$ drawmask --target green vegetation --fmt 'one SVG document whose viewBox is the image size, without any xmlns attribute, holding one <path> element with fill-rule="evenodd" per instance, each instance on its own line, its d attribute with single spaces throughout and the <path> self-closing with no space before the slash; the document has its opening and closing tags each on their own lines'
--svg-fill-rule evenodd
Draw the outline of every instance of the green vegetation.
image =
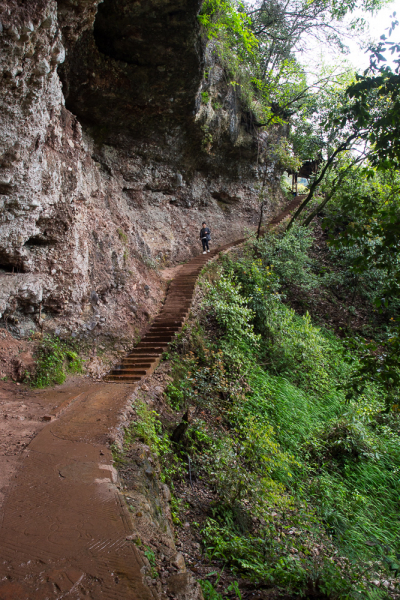
<svg viewBox="0 0 400 600">
<path fill-rule="evenodd" d="M 127 235 L 122 229 L 118 229 L 117 232 L 119 237 L 123 244 L 126 244 L 128 240 L 128 236 Z"/>
<path fill-rule="evenodd" d="M 385 52 L 400 55 L 400 46 L 383 37 L 377 47 L 370 47 L 371 66 L 362 76 L 347 69 L 325 68 L 310 77 L 294 53 L 305 48 L 312 31 L 333 47 L 344 48 L 339 25 L 357 9 L 372 11 L 382 6 L 379 0 L 329 2 L 292 0 L 286 3 L 264 2 L 248 7 L 228 0 L 205 0 L 198 18 L 224 72 L 226 86 L 234 90 L 248 114 L 249 130 L 257 137 L 262 128 L 269 128 L 268 144 L 260 149 L 258 161 L 273 160 L 278 167 L 296 173 L 304 161 L 314 161 L 315 171 L 310 177 L 306 197 L 293 216 L 285 232 L 269 233 L 209 266 L 203 273 L 201 313 L 170 347 L 172 381 L 165 390 L 170 409 L 184 413 L 179 436 L 162 426 L 159 416 L 139 401 L 136 406 L 137 420 L 127 432 L 127 440 L 142 439 L 159 458 L 163 481 L 183 484 L 189 458 L 194 479 L 213 492 L 214 498 L 200 526 L 204 553 L 219 571 L 226 570 L 234 581 L 227 590 L 205 579 L 201 584 L 206 600 L 221 600 L 227 595 L 241 597 L 238 581 L 244 579 L 256 589 L 274 587 L 280 592 L 303 598 L 351 599 L 360 598 L 375 600 L 398 596 L 400 565 L 400 397 L 400 273 L 398 251 L 400 242 L 399 165 L 399 73 L 383 65 Z M 337 327 L 333 318 L 317 312 L 322 300 L 345 311 L 346 322 Z M 184 503 L 176 492 L 171 503 L 173 522 L 180 527 Z M 269 193 L 266 176 L 259 181 L 260 233 L 264 206 Z M 201 101 L 219 111 L 220 107 L 208 89 L 210 77 L 207 71 Z M 211 152 L 213 138 L 209 124 L 202 124 L 202 150 Z M 287 139 L 272 134 L 288 123 L 292 129 Z M 351 318 L 359 312 L 366 316 L 353 328 Z M 354 18 L 350 27 L 360 33 L 363 23 Z M 323 250 L 316 259 L 316 235 Z M 397 25 L 394 14 L 389 36 Z"/>
<path fill-rule="evenodd" d="M 140 439 L 151 448 L 151 451 L 157 456 L 163 456 L 169 449 L 168 439 L 162 435 L 162 431 L 161 424 L 155 411 L 149 410 L 146 404 L 142 400 L 138 400 L 134 408 L 137 416 L 137 421 L 133 421 L 130 426 L 125 432 L 125 447 L 127 448 L 133 439 Z"/>
<path fill-rule="evenodd" d="M 36 352 L 36 373 L 34 377 L 30 382 L 33 387 L 43 388 L 57 384 L 61 384 L 65 381 L 67 374 L 75 374 L 83 372 L 83 359 L 79 356 L 75 344 L 64 341 L 57 337 L 45 336 L 41 341 Z"/>
<path fill-rule="evenodd" d="M 114 461 L 119 464 L 123 464 L 125 459 L 124 457 L 132 442 L 136 440 L 140 440 L 148 446 L 153 454 L 159 461 L 161 468 L 160 476 L 162 481 L 171 484 L 181 471 L 180 461 L 174 452 L 171 441 L 167 433 L 163 429 L 159 416 L 156 411 L 150 410 L 145 402 L 139 398 L 133 406 L 136 413 L 136 419 L 132 421 L 129 427 L 125 429 L 124 444 L 123 449 L 113 448 Z"/>
<path fill-rule="evenodd" d="M 387 397 L 398 398 L 399 387 L 363 372 L 362 387 L 358 383 L 366 349 L 356 336 L 346 343 L 329 330 L 315 325 L 308 314 L 300 316 L 284 302 L 291 285 L 307 294 L 321 285 L 320 265 L 310 258 L 311 231 L 297 226 L 289 232 L 250 241 L 245 248 L 206 269 L 201 284 L 205 293 L 200 320 L 192 323 L 171 350 L 173 381 L 166 390 L 173 409 L 196 407 L 196 413 L 179 445 L 168 449 L 168 457 L 173 449 L 178 465 L 168 476 L 172 482 L 183 475 L 189 453 L 195 477 L 214 490 L 218 498 L 201 528 L 204 549 L 210 558 L 235 576 L 253 581 L 255 585 L 272 585 L 305 598 L 318 594 L 328 598 L 386 598 L 389 592 L 382 584 L 394 585 L 400 567 L 399 482 L 400 462 L 399 413 L 395 404 L 388 405 Z M 225 597 L 206 580 L 201 583 L 206 598 L 217 599 Z M 156 448 L 165 434 L 158 430 L 153 442 Z M 328 288 L 331 283 L 326 268 L 321 279 Z M 347 264 L 332 248 L 332 259 Z M 141 434 L 149 443 L 153 436 Z"/>
<path fill-rule="evenodd" d="M 220 62 L 226 70 L 226 81 L 235 88 L 246 107 L 252 111 L 254 118 L 253 122 L 255 127 L 267 126 L 276 123 L 285 123 L 293 114 L 304 115 L 310 100 L 318 97 L 330 78 L 322 71 L 310 85 L 307 81 L 307 74 L 303 66 L 297 60 L 295 51 L 305 50 L 315 35 L 337 51 L 344 51 L 343 35 L 345 31 L 344 18 L 354 13 L 356 8 L 366 11 L 376 10 L 384 4 L 379 0 L 352 2 L 345 0 L 333 3 L 318 1 L 310 3 L 306 0 L 291 0 L 285 3 L 271 2 L 258 2 L 247 5 L 229 0 L 206 0 L 203 4 L 198 18 L 203 28 L 204 33 L 214 46 Z M 348 29 L 354 35 L 363 33 L 363 21 L 354 17 L 349 19 Z"/>
<path fill-rule="evenodd" d="M 144 552 L 144 556 L 148 559 L 150 566 L 150 574 L 153 579 L 157 578 L 159 576 L 156 567 L 156 558 L 154 553 L 151 549 L 150 547 L 146 546 L 146 550 Z"/>
<path fill-rule="evenodd" d="M 206 580 L 200 580 L 200 584 L 202 589 L 203 595 L 205 600 L 224 600 L 223 596 L 216 591 L 210 581 Z M 228 593 L 232 598 L 232 593 L 235 593 L 234 597 L 238 600 L 242 600 L 242 595 L 239 588 L 237 580 L 227 587 L 224 593 Z"/>
</svg>

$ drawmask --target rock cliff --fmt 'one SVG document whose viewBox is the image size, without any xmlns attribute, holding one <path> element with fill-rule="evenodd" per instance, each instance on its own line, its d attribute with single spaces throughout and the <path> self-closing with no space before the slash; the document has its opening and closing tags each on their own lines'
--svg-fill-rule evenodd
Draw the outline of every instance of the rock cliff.
<svg viewBox="0 0 400 600">
<path fill-rule="evenodd" d="M 245 228 L 253 228 L 258 217 L 257 182 L 267 177 L 272 207 L 278 200 L 279 166 L 271 159 L 259 158 L 267 153 L 272 134 L 258 134 L 249 126 L 249 116 L 217 60 L 214 45 L 203 38 L 197 20 L 199 0 L 31 0 L 0 0 L 0 326 L 23 338 L 39 328 L 77 337 L 120 336 L 130 339 L 157 309 L 164 290 L 157 268 L 178 263 L 200 252 L 198 232 L 203 219 L 211 226 L 215 246 L 241 236 Z"/>
</svg>

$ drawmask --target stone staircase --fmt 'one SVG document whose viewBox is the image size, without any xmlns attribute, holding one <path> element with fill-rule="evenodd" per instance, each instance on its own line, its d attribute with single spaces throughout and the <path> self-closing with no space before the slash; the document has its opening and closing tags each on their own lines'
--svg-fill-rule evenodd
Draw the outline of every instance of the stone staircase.
<svg viewBox="0 0 400 600">
<path fill-rule="evenodd" d="M 307 196 L 307 194 L 303 194 L 297 196 L 290 201 L 283 212 L 280 213 L 267 224 L 268 228 L 275 226 L 279 224 L 286 218 L 295 210 L 299 207 L 302 202 Z"/>
<path fill-rule="evenodd" d="M 183 265 L 178 274 L 169 285 L 165 302 L 162 309 L 139 344 L 116 366 L 106 375 L 105 380 L 110 382 L 133 383 L 137 382 L 154 371 L 158 365 L 163 354 L 174 337 L 182 328 L 189 313 L 198 276 L 205 264 L 219 253 L 244 242 L 246 238 L 242 238 L 210 251 L 207 255 L 202 254 Z M 284 211 L 280 213 L 268 223 L 267 227 L 276 226 L 296 209 L 307 195 L 298 195 L 286 207 Z"/>
<path fill-rule="evenodd" d="M 246 238 L 242 238 L 233 242 L 217 248 L 206 254 L 202 254 L 183 265 L 178 274 L 169 285 L 164 306 L 140 342 L 110 373 L 106 375 L 105 380 L 110 382 L 133 383 L 137 382 L 154 371 L 158 365 L 163 354 L 174 337 L 182 328 L 189 313 L 198 276 L 205 264 L 219 253 L 244 242 Z"/>
</svg>

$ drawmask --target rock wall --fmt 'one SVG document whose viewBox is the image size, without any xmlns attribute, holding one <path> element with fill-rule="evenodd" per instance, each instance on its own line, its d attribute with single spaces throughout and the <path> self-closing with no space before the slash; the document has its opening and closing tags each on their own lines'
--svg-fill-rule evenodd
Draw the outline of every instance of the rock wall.
<svg viewBox="0 0 400 600">
<path fill-rule="evenodd" d="M 266 179 L 270 190 L 271 208 L 280 198 L 277 189 L 281 169 L 268 154 L 269 146 L 280 132 L 259 135 L 249 127 L 249 116 L 243 109 L 238 95 L 227 82 L 212 45 L 202 39 L 197 20 L 198 0 L 145 0 L 134 3 L 128 0 L 31 0 L 0 0 L 0 325 L 19 338 L 39 329 L 80 337 L 121 336 L 132 338 L 158 309 L 165 289 L 157 269 L 183 261 L 200 252 L 198 234 L 203 219 L 211 226 L 214 245 L 242 236 L 244 228 L 254 228 L 258 210 L 258 181 Z"/>
</svg>

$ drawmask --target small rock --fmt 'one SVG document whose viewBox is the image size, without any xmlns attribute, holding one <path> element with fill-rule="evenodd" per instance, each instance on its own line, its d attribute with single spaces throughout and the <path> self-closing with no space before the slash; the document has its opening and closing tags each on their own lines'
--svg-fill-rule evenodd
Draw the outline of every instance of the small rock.
<svg viewBox="0 0 400 600">
<path fill-rule="evenodd" d="M 90 300 L 91 304 L 96 305 L 97 305 L 99 301 L 99 297 L 97 293 L 93 290 L 90 295 Z"/>
<path fill-rule="evenodd" d="M 8 35 L 13 39 L 16 41 L 19 40 L 19 36 L 20 37 L 17 29 L 13 26 L 8 29 Z"/>
<path fill-rule="evenodd" d="M 186 572 L 186 567 L 184 558 L 182 553 L 178 552 L 172 561 L 171 561 L 173 566 L 175 566 L 178 570 L 178 571 L 182 573 Z"/>
<path fill-rule="evenodd" d="M 171 500 L 171 493 L 169 487 L 165 484 L 163 484 L 162 487 L 162 492 L 164 497 L 167 502 L 170 502 Z"/>
<path fill-rule="evenodd" d="M 137 535 L 133 534 L 126 537 L 127 542 L 128 541 L 131 541 L 135 543 L 137 545 L 141 545 L 141 538 Z"/>
<path fill-rule="evenodd" d="M 33 33 L 34 29 L 33 23 L 29 22 L 28 23 L 22 26 L 22 32 L 28 34 L 29 34 Z"/>
<path fill-rule="evenodd" d="M 34 72 L 36 76 L 42 77 L 46 75 L 51 71 L 50 66 L 46 59 L 42 59 L 36 66 L 35 70 Z"/>
<path fill-rule="evenodd" d="M 41 27 L 44 29 L 50 29 L 52 25 L 52 18 L 53 17 L 49 16 L 42 22 Z"/>
<path fill-rule="evenodd" d="M 203 599 L 203 595 L 200 586 L 190 573 L 186 572 L 187 573 L 179 573 L 175 575 L 171 575 L 168 579 L 167 584 L 167 593 L 177 600 L 199 600 Z"/>
</svg>

